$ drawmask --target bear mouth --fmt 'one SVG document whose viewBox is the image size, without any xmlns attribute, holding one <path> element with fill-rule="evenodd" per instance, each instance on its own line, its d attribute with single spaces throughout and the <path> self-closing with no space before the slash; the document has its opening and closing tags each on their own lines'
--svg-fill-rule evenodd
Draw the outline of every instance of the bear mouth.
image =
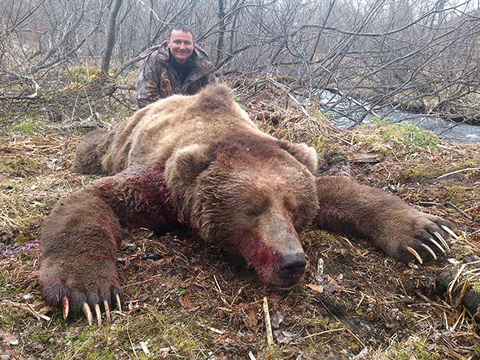
<svg viewBox="0 0 480 360">
<path fill-rule="evenodd" d="M 298 286 L 299 283 L 297 282 L 287 286 L 283 285 L 277 286 L 277 289 L 283 291 L 289 291 L 295 287 Z"/>
<path fill-rule="evenodd" d="M 284 278 L 278 278 L 274 285 L 275 288 L 282 291 L 288 291 L 295 287 L 299 285 L 301 277 L 303 276 L 299 275 L 294 275 L 292 276 L 287 277 L 289 278 L 282 277 Z"/>
</svg>

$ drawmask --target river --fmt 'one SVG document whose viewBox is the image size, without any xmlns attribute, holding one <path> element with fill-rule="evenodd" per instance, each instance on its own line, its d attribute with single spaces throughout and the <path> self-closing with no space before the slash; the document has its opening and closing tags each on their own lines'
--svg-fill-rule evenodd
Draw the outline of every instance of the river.
<svg viewBox="0 0 480 360">
<path fill-rule="evenodd" d="M 480 126 L 471 125 L 463 123 L 456 122 L 438 117 L 421 114 L 417 114 L 403 110 L 394 109 L 387 107 L 372 109 L 381 117 L 386 117 L 393 123 L 409 123 L 414 124 L 423 129 L 434 132 L 440 140 L 458 143 L 471 143 L 480 142 Z M 348 118 L 359 119 L 365 115 L 366 110 L 352 101 L 346 100 L 341 100 L 340 96 L 327 90 L 323 90 L 319 92 L 320 103 L 323 105 L 320 110 L 325 110 L 325 107 L 332 108 L 328 112 L 332 122 L 337 126 L 343 129 L 349 129 L 356 125 L 354 121 Z M 369 119 L 372 115 L 368 114 L 363 121 L 363 123 L 369 123 Z M 369 103 L 363 103 L 363 107 L 370 107 Z M 342 117 L 341 113 L 347 115 Z"/>
</svg>

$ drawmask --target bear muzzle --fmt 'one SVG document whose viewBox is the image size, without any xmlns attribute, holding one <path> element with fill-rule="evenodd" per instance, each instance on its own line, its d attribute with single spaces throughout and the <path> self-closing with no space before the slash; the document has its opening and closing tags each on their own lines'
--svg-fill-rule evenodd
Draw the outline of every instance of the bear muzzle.
<svg viewBox="0 0 480 360">
<path fill-rule="evenodd" d="M 297 253 L 290 253 L 283 256 L 277 259 L 275 266 L 276 274 L 278 278 L 280 283 L 278 287 L 281 289 L 287 290 L 298 284 L 299 281 L 305 270 L 306 264 L 305 254 L 302 251 Z"/>
</svg>

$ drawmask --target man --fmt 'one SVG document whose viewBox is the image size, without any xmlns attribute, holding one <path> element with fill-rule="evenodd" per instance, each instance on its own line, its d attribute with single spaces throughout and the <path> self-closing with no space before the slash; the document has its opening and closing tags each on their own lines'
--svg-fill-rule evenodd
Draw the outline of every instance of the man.
<svg viewBox="0 0 480 360">
<path fill-rule="evenodd" d="M 168 39 L 160 45 L 146 50 L 142 55 L 146 57 L 141 69 L 136 85 L 137 103 L 140 109 L 159 99 L 167 97 L 174 94 L 180 94 L 191 95 L 197 93 L 200 89 L 208 84 L 216 82 L 214 74 L 215 69 L 207 54 L 196 46 L 191 28 L 182 24 L 176 24 L 172 28 Z"/>
</svg>

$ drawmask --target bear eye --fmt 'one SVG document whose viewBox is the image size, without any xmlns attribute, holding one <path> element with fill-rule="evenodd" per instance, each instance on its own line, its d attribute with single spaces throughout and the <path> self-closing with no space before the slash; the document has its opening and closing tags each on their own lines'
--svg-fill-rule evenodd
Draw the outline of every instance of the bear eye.
<svg viewBox="0 0 480 360">
<path fill-rule="evenodd" d="M 252 210 L 248 210 L 244 213 L 249 217 L 256 217 L 260 215 L 260 211 L 251 209 Z"/>
<path fill-rule="evenodd" d="M 263 214 L 267 209 L 270 203 L 269 199 L 267 197 L 257 196 L 256 198 L 251 201 L 248 202 L 243 209 L 245 211 L 245 215 L 248 217 L 257 217 Z"/>
<path fill-rule="evenodd" d="M 295 216 L 297 212 L 298 206 L 297 208 L 296 203 L 293 199 L 289 198 L 285 198 L 287 199 L 284 199 L 284 204 L 285 208 L 289 213 L 291 216 Z"/>
</svg>

